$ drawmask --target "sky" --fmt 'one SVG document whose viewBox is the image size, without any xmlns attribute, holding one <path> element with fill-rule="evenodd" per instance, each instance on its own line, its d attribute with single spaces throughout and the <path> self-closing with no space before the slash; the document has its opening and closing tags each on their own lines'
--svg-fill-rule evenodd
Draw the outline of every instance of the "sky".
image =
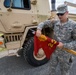
<svg viewBox="0 0 76 75">
<path fill-rule="evenodd" d="M 76 4 L 76 0 L 56 0 L 56 9 L 57 7 L 57 6 L 64 3 L 64 1 L 72 2 L 72 3 Z M 68 10 L 70 14 L 71 13 L 76 14 L 76 8 L 74 7 L 68 6 Z M 50 1 L 52 0 L 49 0 L 50 4 L 51 2 Z M 51 9 L 51 6 L 50 7 Z"/>
</svg>

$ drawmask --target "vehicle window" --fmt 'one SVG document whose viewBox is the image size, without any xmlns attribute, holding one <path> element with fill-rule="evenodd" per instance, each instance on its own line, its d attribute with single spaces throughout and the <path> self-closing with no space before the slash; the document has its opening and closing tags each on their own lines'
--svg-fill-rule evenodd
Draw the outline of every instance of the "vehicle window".
<svg viewBox="0 0 76 75">
<path fill-rule="evenodd" d="M 10 0 L 5 0 L 4 3 L 4 4 L 6 7 L 10 7 Z"/>
<path fill-rule="evenodd" d="M 7 8 L 12 7 L 10 8 L 19 9 L 23 9 L 30 10 L 30 0 L 5 0 L 4 2 L 4 6 Z"/>
</svg>

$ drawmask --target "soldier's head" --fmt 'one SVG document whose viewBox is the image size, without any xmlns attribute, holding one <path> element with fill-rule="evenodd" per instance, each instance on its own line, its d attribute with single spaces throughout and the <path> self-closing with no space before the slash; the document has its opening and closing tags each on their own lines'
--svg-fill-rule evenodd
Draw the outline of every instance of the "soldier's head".
<svg viewBox="0 0 76 75">
<path fill-rule="evenodd" d="M 61 4 L 63 5 L 59 5 L 57 8 L 57 15 L 61 21 L 63 21 L 67 19 L 68 17 L 68 8 L 66 4 Z"/>
</svg>

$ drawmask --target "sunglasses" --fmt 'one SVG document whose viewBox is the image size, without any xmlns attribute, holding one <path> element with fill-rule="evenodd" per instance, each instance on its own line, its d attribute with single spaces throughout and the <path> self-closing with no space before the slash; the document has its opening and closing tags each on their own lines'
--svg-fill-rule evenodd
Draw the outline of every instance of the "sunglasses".
<svg viewBox="0 0 76 75">
<path fill-rule="evenodd" d="M 57 16 L 62 16 L 66 13 L 57 13 Z"/>
</svg>

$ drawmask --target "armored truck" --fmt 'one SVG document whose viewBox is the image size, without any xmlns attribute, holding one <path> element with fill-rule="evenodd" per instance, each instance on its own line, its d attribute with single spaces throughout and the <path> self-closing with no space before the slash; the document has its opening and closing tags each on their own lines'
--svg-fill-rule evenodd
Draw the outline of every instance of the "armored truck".
<svg viewBox="0 0 76 75">
<path fill-rule="evenodd" d="M 33 40 L 34 35 L 33 32 L 36 31 L 37 25 L 41 22 L 50 18 L 51 14 L 50 11 L 49 0 L 0 0 L 0 33 L 4 35 L 0 36 L 0 47 L 4 47 L 8 49 L 9 50 L 13 49 L 17 49 L 22 50 L 22 53 L 25 59 L 26 61 L 27 59 L 27 62 L 33 66 L 39 66 L 47 62 L 48 60 L 47 58 L 46 60 L 46 55 L 45 55 L 43 50 L 41 49 L 39 50 L 38 55 L 39 56 L 35 56 L 34 53 L 34 38 Z"/>
</svg>

